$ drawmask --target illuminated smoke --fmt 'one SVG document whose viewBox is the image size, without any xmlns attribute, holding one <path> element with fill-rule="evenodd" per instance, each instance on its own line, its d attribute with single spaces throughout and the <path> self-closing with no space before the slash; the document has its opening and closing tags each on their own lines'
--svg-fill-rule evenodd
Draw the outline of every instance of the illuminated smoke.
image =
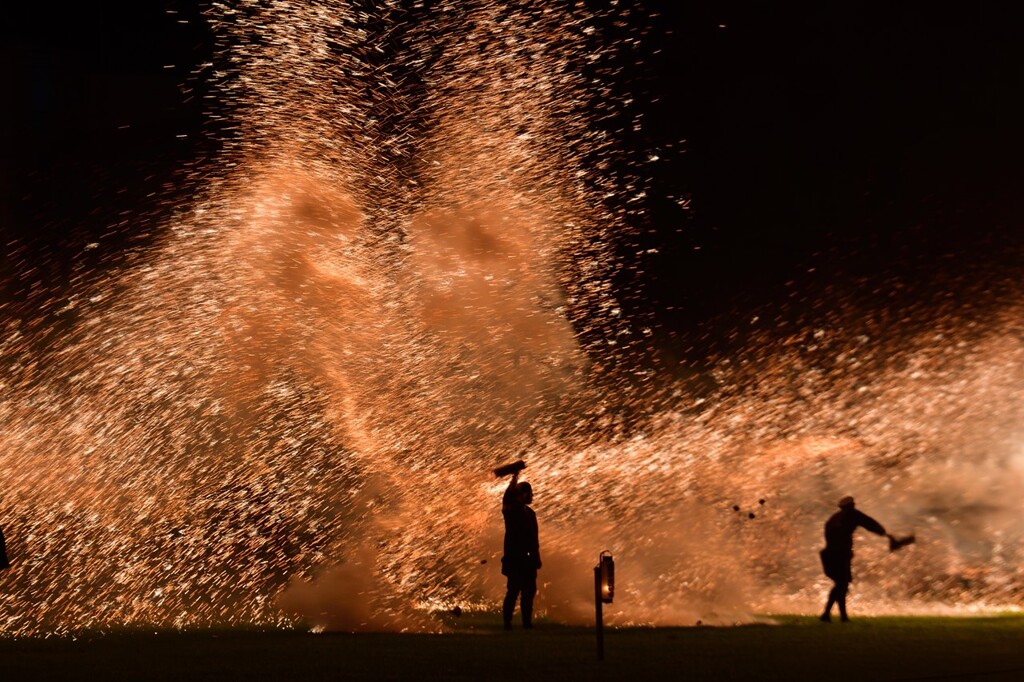
<svg viewBox="0 0 1024 682">
<path fill-rule="evenodd" d="M 601 46 L 599 20 L 582 9 L 555 10 L 542 3 L 440 2 L 428 10 L 400 3 L 270 2 L 219 4 L 209 18 L 222 39 L 216 63 L 198 75 L 217 84 L 227 147 L 204 196 L 174 214 L 159 242 L 116 272 L 91 272 L 74 292 L 33 312 L 13 308 L 5 321 L 0 515 L 15 568 L 0 577 L 0 631 L 17 634 L 122 626 L 293 625 L 352 630 L 438 629 L 428 611 L 454 604 L 493 608 L 502 595 L 500 489 L 488 472 L 526 448 L 545 556 L 539 607 L 555 621 L 584 622 L 592 616 L 589 570 L 603 548 L 617 556 L 619 589 L 609 620 L 620 623 L 738 622 L 758 611 L 817 609 L 825 584 L 816 562 L 822 524 L 841 495 L 850 494 L 894 532 L 917 531 L 920 544 L 888 556 L 882 542 L 858 541 L 857 604 L 872 612 L 1019 604 L 1022 476 L 1022 300 L 1019 284 L 992 293 L 982 321 L 954 308 L 911 311 L 917 331 L 887 338 L 885 324 L 842 305 L 788 333 L 751 323 L 741 351 L 714 359 L 701 392 L 675 371 L 636 387 L 606 350 L 644 336 L 620 319 L 610 280 L 617 264 L 609 245 L 629 223 L 618 199 L 643 188 L 612 173 L 615 143 L 594 124 L 604 92 L 598 67 L 618 45 Z"/>
</svg>

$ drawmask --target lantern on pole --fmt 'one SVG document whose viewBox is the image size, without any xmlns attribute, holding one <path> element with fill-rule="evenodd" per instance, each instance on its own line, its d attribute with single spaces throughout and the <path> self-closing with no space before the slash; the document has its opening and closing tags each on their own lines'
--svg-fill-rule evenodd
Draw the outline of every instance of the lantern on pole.
<svg viewBox="0 0 1024 682">
<path fill-rule="evenodd" d="M 600 553 L 598 564 L 594 569 L 596 627 L 598 659 L 603 661 L 604 655 L 603 626 L 603 604 L 612 603 L 614 596 L 614 561 L 610 552 L 606 550 Z"/>
<path fill-rule="evenodd" d="M 600 583 L 600 594 L 602 602 L 608 604 L 613 603 L 614 593 L 614 561 L 610 552 L 606 550 L 599 555 Z"/>
</svg>

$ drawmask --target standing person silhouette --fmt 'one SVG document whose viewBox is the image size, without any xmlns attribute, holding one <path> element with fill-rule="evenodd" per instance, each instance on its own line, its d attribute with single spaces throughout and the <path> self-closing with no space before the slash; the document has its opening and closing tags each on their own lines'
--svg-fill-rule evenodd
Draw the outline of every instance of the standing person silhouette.
<svg viewBox="0 0 1024 682">
<path fill-rule="evenodd" d="M 845 496 L 837 502 L 840 510 L 831 516 L 826 523 L 824 529 L 826 544 L 820 555 L 825 574 L 833 581 L 834 585 L 829 594 L 825 609 L 819 620 L 826 622 L 831 622 L 831 611 L 834 604 L 838 605 L 841 621 L 845 622 L 849 620 L 846 607 L 846 598 L 852 578 L 853 534 L 859 526 L 872 533 L 890 538 L 890 549 L 894 549 L 894 543 L 900 542 L 886 533 L 884 527 L 871 517 L 856 509 L 853 497 Z"/>
<path fill-rule="evenodd" d="M 541 567 L 538 526 L 535 512 L 528 506 L 533 500 L 532 486 L 527 482 L 518 483 L 519 472 L 515 472 L 503 496 L 502 507 L 505 529 L 502 563 L 502 574 L 507 577 L 507 588 L 502 611 L 505 630 L 510 630 L 516 602 L 520 601 L 523 628 L 532 628 L 533 603 L 537 588 L 537 572 Z"/>
</svg>

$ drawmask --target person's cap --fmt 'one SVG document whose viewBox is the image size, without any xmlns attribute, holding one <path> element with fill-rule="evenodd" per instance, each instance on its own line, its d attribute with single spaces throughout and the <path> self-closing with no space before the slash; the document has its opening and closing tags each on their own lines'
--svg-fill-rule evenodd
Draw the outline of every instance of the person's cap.
<svg viewBox="0 0 1024 682">
<path fill-rule="evenodd" d="M 853 507 L 855 503 L 853 496 L 845 496 L 839 500 L 838 505 L 840 508 Z"/>
</svg>

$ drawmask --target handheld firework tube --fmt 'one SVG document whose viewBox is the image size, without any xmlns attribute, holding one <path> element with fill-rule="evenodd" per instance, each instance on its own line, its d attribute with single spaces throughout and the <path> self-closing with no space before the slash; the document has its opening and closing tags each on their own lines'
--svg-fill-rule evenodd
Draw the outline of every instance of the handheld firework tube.
<svg viewBox="0 0 1024 682">
<path fill-rule="evenodd" d="M 524 461 L 521 459 L 514 462 L 500 466 L 494 469 L 493 472 L 496 478 L 500 478 L 509 475 L 517 473 L 525 469 L 526 465 Z"/>
<path fill-rule="evenodd" d="M 896 551 L 907 545 L 915 543 L 916 538 L 914 534 L 910 534 L 910 535 L 898 538 L 892 535 L 889 535 L 889 547 L 890 551 Z"/>
</svg>

